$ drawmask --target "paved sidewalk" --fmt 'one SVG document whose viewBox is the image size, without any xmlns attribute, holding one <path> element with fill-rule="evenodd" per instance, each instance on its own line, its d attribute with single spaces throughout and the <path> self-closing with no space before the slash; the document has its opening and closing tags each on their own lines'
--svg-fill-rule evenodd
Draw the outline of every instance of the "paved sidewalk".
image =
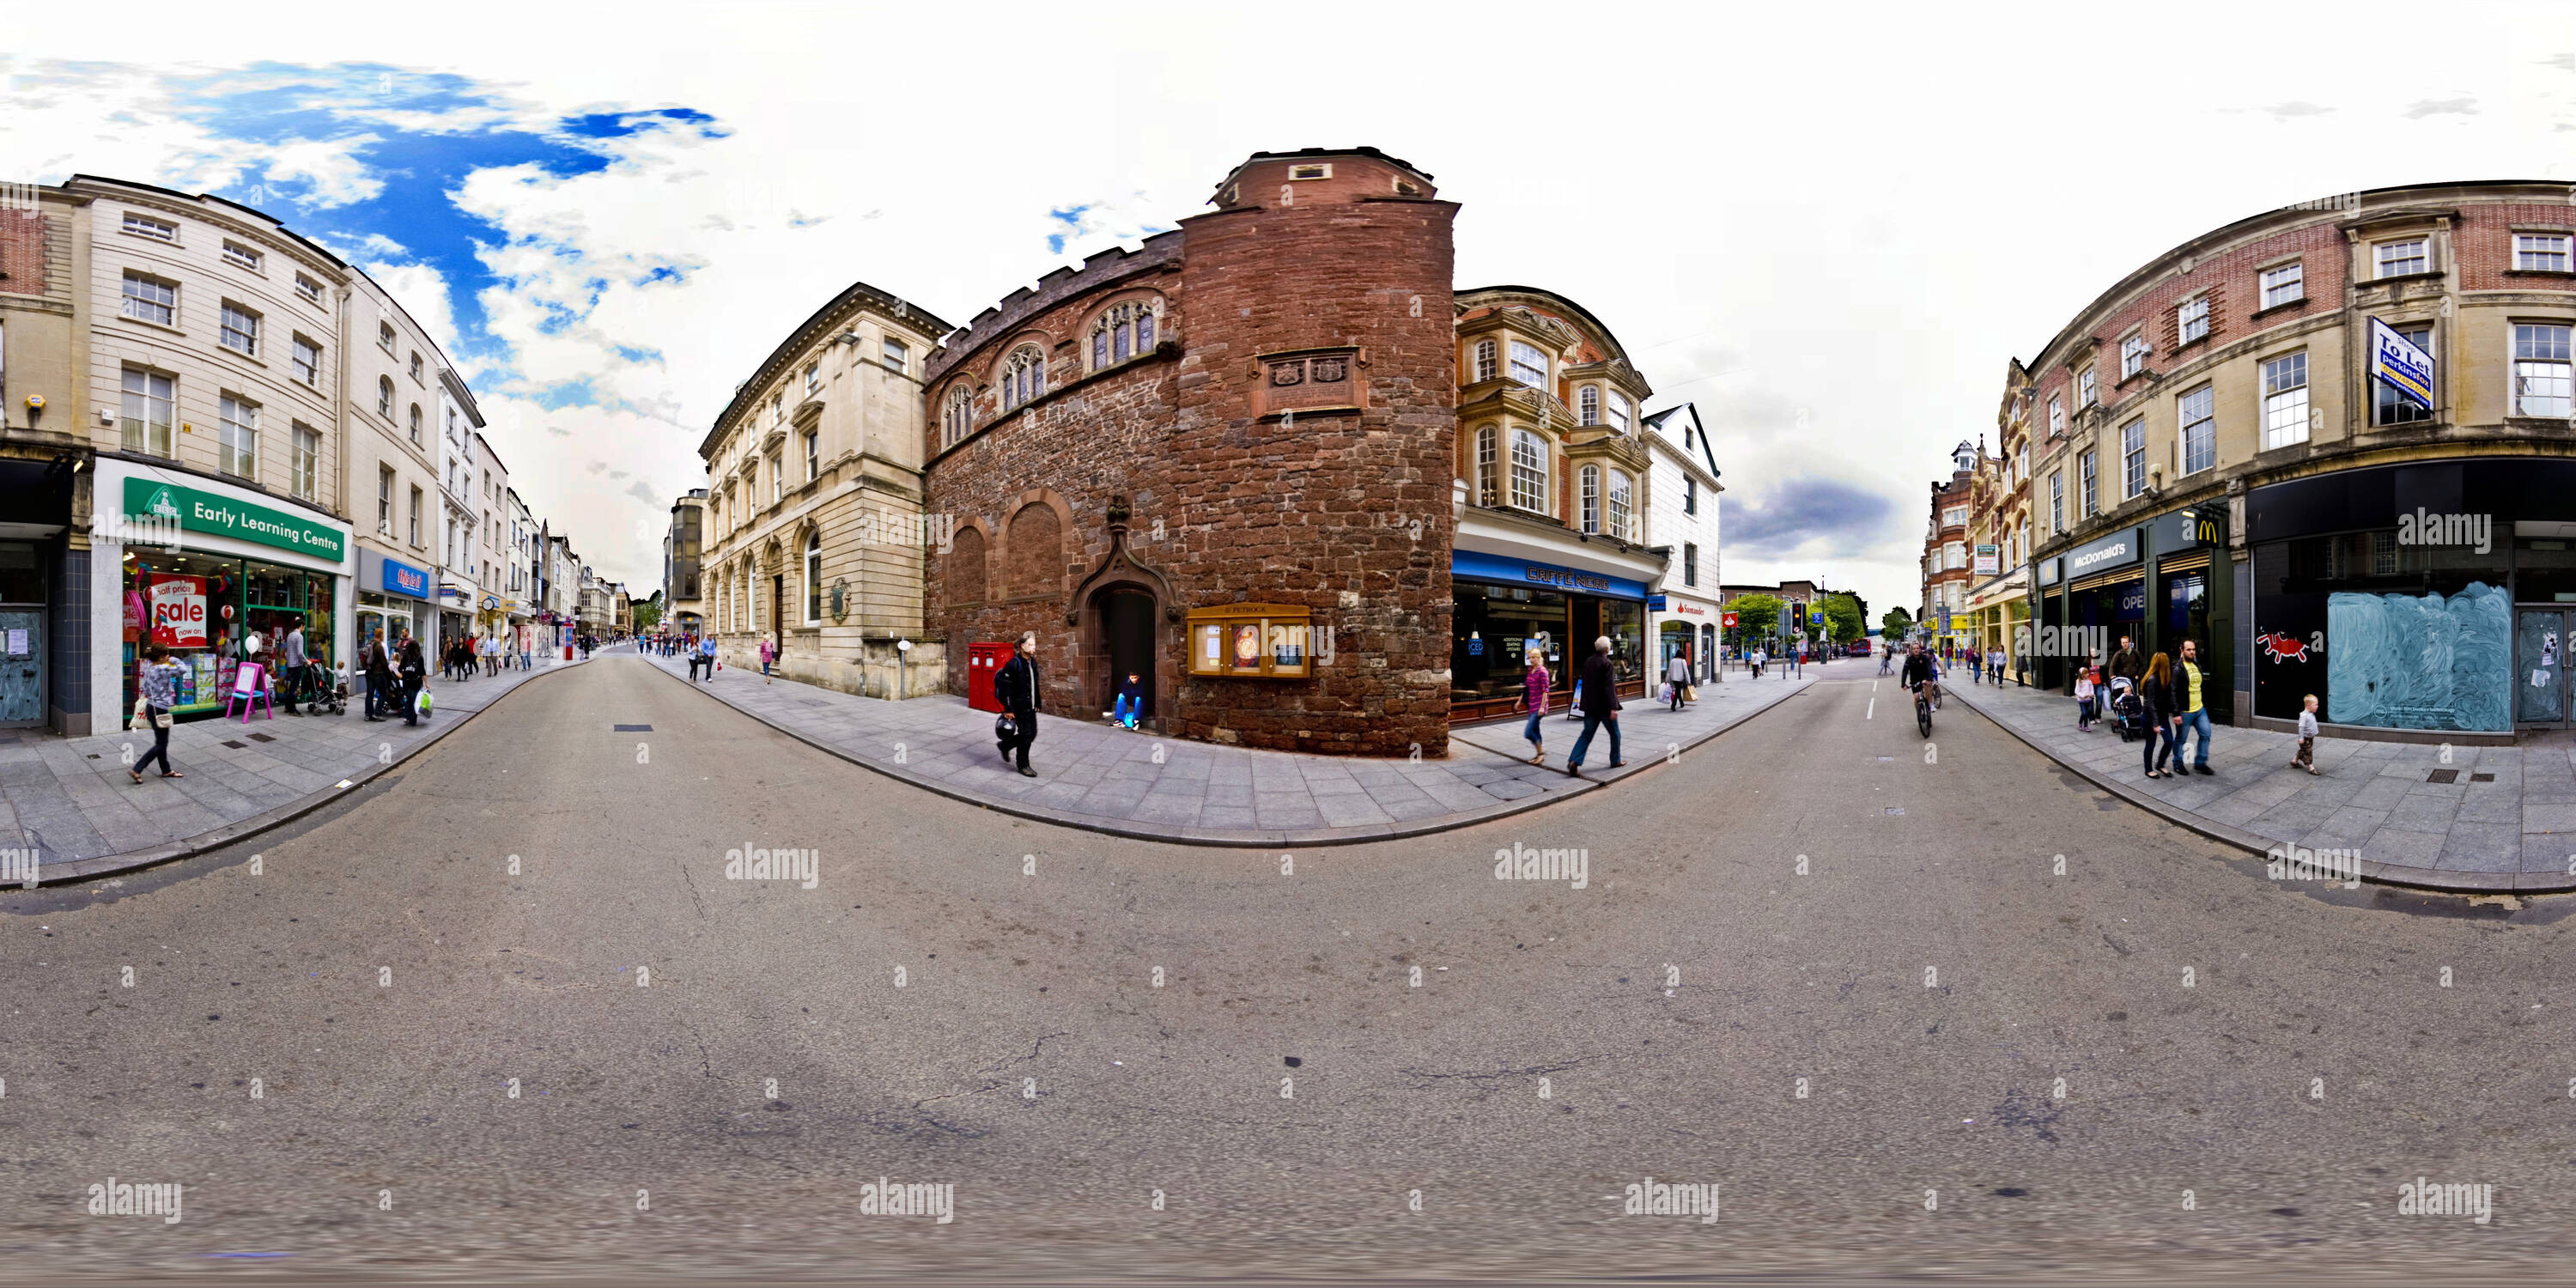
<svg viewBox="0 0 2576 1288">
<path fill-rule="evenodd" d="M 1421 761 L 1325 756 L 1231 747 L 1154 735 L 1041 712 L 1031 762 L 1039 778 L 1022 777 L 995 753 L 993 714 L 972 710 L 960 696 L 938 695 L 898 701 L 856 696 L 729 666 L 699 686 L 717 699 L 792 736 L 863 766 L 960 800 L 1027 817 L 1101 832 L 1188 843 L 1253 846 L 1344 843 L 1422 834 L 1474 824 L 1601 788 L 1700 743 L 1796 694 L 1828 670 L 1811 667 L 1805 679 L 1734 679 L 1701 687 L 1702 701 L 1680 714 L 1638 699 L 1621 713 L 1626 768 L 1610 771 L 1606 728 L 1590 749 L 1583 780 L 1562 773 L 1580 724 L 1555 714 L 1546 722 L 1547 767 L 1528 764 L 1521 718 L 1453 731 L 1449 755 Z M 600 658 L 645 661 L 685 684 L 686 660 L 608 650 Z"/>
<path fill-rule="evenodd" d="M 2151 781 L 2143 777 L 2143 741 L 2123 742 L 2109 724 L 2078 732 L 2073 699 L 2044 690 L 1956 685 L 1948 690 L 2039 751 L 2128 800 L 2194 830 L 2259 853 L 2283 842 L 2318 850 L 2358 851 L 2361 873 L 2369 879 L 2456 890 L 2533 892 L 2576 888 L 2568 870 L 2576 843 L 2576 744 L 2562 737 L 2530 739 L 2515 747 L 2453 746 L 2446 764 L 2439 746 L 2320 737 L 2315 751 L 2319 776 L 2288 767 L 2298 742 L 2296 735 L 2228 726 L 2213 729 L 2210 764 L 2215 773 Z M 2177 750 L 2186 759 L 2196 753 L 2197 739 L 2188 735 Z M 2430 781 L 2443 769 L 2457 770 L 2454 782 Z"/>
<path fill-rule="evenodd" d="M 528 680 L 581 663 L 538 657 L 535 671 L 510 670 L 461 682 L 427 678 L 434 714 L 415 728 L 395 719 L 368 724 L 356 698 L 343 715 L 285 716 L 182 721 L 171 729 L 170 758 L 184 778 L 161 779 L 155 766 L 138 786 L 131 781 L 123 752 L 130 743 L 138 757 L 152 746 L 149 730 L 120 730 L 75 740 L 38 732 L 0 739 L 0 846 L 34 848 L 42 883 L 85 879 L 187 857 L 296 817 L 415 753 Z"/>
</svg>

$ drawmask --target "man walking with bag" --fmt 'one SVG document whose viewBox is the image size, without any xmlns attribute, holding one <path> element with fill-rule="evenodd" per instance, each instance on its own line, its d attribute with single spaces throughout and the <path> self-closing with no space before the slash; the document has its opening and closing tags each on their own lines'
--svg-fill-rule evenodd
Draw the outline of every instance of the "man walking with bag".
<svg viewBox="0 0 2576 1288">
<path fill-rule="evenodd" d="M 1016 771 L 1025 776 L 1037 777 L 1029 762 L 1029 749 L 1035 739 L 1041 677 L 1035 658 L 1036 634 L 1028 631 L 1021 637 L 1016 654 L 995 673 L 994 688 L 996 698 L 1004 707 L 1008 729 L 997 729 L 998 750 L 1008 764 L 1016 754 Z"/>
<path fill-rule="evenodd" d="M 1607 635 L 1596 638 L 1594 652 L 1581 665 L 1579 682 L 1584 704 L 1584 726 L 1569 754 L 1566 773 L 1580 778 L 1581 765 L 1595 734 L 1606 721 L 1610 738 L 1610 768 L 1623 767 L 1617 718 L 1621 704 L 1616 692 L 1617 683 L 1611 658 L 1612 641 Z"/>
</svg>

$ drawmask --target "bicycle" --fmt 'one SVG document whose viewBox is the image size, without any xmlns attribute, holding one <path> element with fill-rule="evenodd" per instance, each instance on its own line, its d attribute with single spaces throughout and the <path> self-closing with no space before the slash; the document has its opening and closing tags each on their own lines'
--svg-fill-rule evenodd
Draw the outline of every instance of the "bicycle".
<svg viewBox="0 0 2576 1288">
<path fill-rule="evenodd" d="M 1915 711 L 1920 735 L 1928 739 L 1931 735 L 1932 725 L 1933 700 L 1930 694 L 1931 685 L 1927 682 L 1915 685 Z"/>
</svg>

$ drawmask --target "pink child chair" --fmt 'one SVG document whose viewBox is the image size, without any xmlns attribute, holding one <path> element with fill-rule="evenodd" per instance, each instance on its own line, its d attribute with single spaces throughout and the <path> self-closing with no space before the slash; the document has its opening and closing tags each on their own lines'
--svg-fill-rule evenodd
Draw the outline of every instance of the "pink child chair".
<svg viewBox="0 0 2576 1288">
<path fill-rule="evenodd" d="M 230 718 L 235 704 L 241 707 L 241 722 L 247 724 L 254 709 L 264 703 L 267 707 L 266 718 L 273 720 L 275 716 L 272 693 L 266 682 L 265 669 L 257 663 L 243 662 L 239 667 L 233 688 L 230 693 L 224 718 Z"/>
</svg>

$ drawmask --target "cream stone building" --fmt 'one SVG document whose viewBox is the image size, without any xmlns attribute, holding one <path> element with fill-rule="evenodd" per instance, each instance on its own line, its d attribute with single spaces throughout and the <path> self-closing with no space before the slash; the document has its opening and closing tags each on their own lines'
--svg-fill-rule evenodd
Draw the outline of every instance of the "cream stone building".
<svg viewBox="0 0 2576 1288">
<path fill-rule="evenodd" d="M 710 475 L 704 512 L 702 610 L 723 656 L 734 665 L 756 668 L 760 640 L 772 641 L 787 676 L 849 692 L 891 696 L 939 691 L 946 673 L 944 643 L 926 632 L 922 606 L 925 547 L 944 550 L 955 534 L 940 516 L 924 515 L 925 401 L 921 382 L 925 357 L 950 325 L 915 306 L 862 283 L 853 285 L 790 333 L 741 386 L 700 445 Z"/>
<path fill-rule="evenodd" d="M 346 406 L 345 492 L 353 499 L 350 516 L 356 532 L 356 639 L 380 629 L 389 641 L 403 634 L 418 636 L 429 650 L 436 642 L 439 545 L 442 519 L 437 411 L 445 357 L 427 334 L 380 286 L 362 274 L 351 275 L 345 334 L 355 337 L 343 358 L 351 395 Z"/>
</svg>

